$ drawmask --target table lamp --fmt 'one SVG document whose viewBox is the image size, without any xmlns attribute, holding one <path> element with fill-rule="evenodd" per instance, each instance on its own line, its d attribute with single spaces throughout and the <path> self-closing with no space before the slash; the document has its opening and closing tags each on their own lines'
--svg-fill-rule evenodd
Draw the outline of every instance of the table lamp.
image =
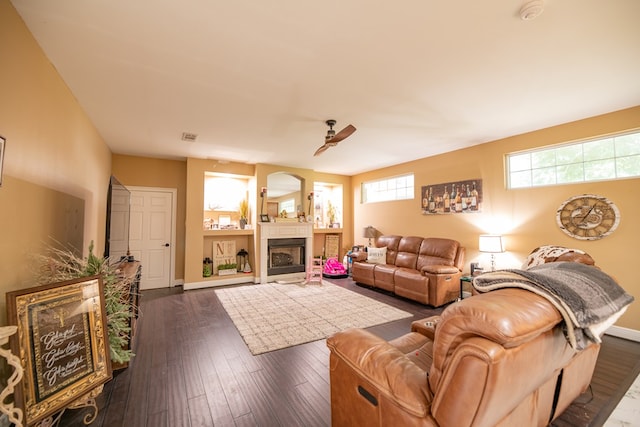
<svg viewBox="0 0 640 427">
<path fill-rule="evenodd" d="M 372 247 L 372 239 L 376 237 L 376 230 L 373 226 L 368 226 L 363 228 L 363 237 L 368 238 L 368 247 Z"/>
<path fill-rule="evenodd" d="M 505 252 L 503 237 L 500 235 L 479 235 L 479 252 L 491 253 L 491 271 L 495 271 L 495 254 Z"/>
</svg>

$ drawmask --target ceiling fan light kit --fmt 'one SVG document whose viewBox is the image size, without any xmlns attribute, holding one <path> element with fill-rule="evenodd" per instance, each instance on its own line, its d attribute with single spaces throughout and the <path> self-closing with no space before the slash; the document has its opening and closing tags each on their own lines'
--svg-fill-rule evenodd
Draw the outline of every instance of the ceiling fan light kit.
<svg viewBox="0 0 640 427">
<path fill-rule="evenodd" d="M 544 1 L 540 0 L 535 0 L 524 3 L 519 12 L 520 18 L 525 21 L 532 20 L 538 17 L 544 10 Z"/>
<path fill-rule="evenodd" d="M 321 154 L 329 148 L 337 145 L 341 141 L 345 139 L 355 132 L 356 128 L 350 124 L 346 127 L 336 134 L 335 130 L 333 130 L 333 125 L 334 127 L 337 121 L 331 119 L 324 121 L 329 128 L 325 137 L 325 142 L 322 146 L 318 148 L 314 154 L 315 157 Z"/>
</svg>

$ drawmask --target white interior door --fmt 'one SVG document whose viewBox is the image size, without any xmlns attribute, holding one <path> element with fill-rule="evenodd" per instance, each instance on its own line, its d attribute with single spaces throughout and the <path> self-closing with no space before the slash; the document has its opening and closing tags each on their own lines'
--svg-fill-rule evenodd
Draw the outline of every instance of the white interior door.
<svg viewBox="0 0 640 427">
<path fill-rule="evenodd" d="M 129 191 L 114 187 L 112 190 L 111 217 L 110 233 L 109 240 L 109 256 L 112 262 L 118 261 L 127 254 L 129 238 L 129 218 L 130 208 L 129 199 L 130 201 Z"/>
<path fill-rule="evenodd" d="M 142 263 L 142 272 L 140 286 L 140 290 L 168 287 L 172 286 L 172 276 L 174 268 L 174 262 L 175 218 L 175 189 L 143 189 L 132 187 L 131 192 L 130 237 L 129 242 L 131 254 Z"/>
</svg>

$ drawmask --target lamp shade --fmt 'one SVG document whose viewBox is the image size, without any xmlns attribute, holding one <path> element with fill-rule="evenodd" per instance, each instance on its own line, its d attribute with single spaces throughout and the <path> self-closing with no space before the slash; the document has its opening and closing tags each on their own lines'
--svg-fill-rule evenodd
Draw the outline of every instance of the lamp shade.
<svg viewBox="0 0 640 427">
<path fill-rule="evenodd" d="M 363 237 L 370 239 L 376 237 L 376 231 L 374 227 L 372 226 L 368 226 L 363 228 Z"/>
<path fill-rule="evenodd" d="M 489 253 L 500 253 L 505 252 L 505 249 L 502 235 L 479 235 L 479 251 Z"/>
</svg>

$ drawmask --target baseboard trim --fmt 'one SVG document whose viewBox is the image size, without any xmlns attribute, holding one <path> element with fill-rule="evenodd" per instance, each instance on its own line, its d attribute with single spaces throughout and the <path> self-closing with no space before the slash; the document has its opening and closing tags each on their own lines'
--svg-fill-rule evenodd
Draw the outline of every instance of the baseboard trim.
<svg viewBox="0 0 640 427">
<path fill-rule="evenodd" d="M 640 331 L 632 329 L 617 326 L 613 326 L 606 330 L 605 334 L 625 339 L 637 342 L 640 342 Z"/>
<path fill-rule="evenodd" d="M 238 276 L 222 279 L 218 279 L 198 282 L 186 283 L 183 284 L 183 290 L 191 290 L 198 289 L 221 286 L 236 284 L 255 282 L 255 276 L 246 275 L 244 276 Z"/>
</svg>

